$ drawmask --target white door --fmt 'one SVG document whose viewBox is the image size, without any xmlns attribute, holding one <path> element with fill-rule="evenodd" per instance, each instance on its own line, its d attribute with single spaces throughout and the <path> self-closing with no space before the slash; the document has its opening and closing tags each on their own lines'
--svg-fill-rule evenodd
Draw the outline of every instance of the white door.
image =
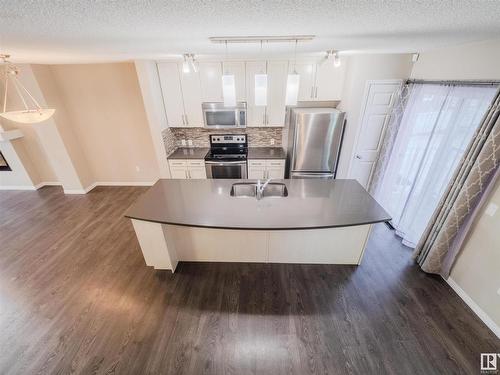
<svg viewBox="0 0 500 375">
<path fill-rule="evenodd" d="M 298 101 L 310 101 L 314 99 L 314 88 L 315 82 L 314 80 L 316 63 L 298 63 L 295 65 L 292 61 L 289 66 L 289 71 L 292 72 L 296 70 L 300 77 L 299 82 L 299 86 Z"/>
<path fill-rule="evenodd" d="M 315 87 L 314 98 L 316 100 L 341 100 L 341 92 L 343 87 L 345 71 L 345 63 L 338 67 L 335 67 L 332 60 L 331 60 L 326 60 L 322 63 L 318 63 L 316 68 L 315 83 L 316 89 Z"/>
<path fill-rule="evenodd" d="M 185 113 L 184 119 L 185 117 L 186 126 L 193 127 L 203 127 L 203 120 L 201 104 L 202 103 L 199 73 L 192 71 L 188 73 L 181 72 L 181 83 Z"/>
<path fill-rule="evenodd" d="M 236 93 L 236 101 L 246 101 L 246 87 L 245 66 L 245 62 L 225 62 L 223 65 L 223 74 L 227 73 L 234 75 L 235 79 Z"/>
<path fill-rule="evenodd" d="M 246 94 L 247 102 L 247 126 L 264 126 L 265 122 L 265 114 L 266 106 L 255 106 L 255 74 L 259 74 L 266 73 L 266 61 L 259 61 L 257 62 L 246 62 L 246 88 L 247 96 Z"/>
<path fill-rule="evenodd" d="M 273 126 L 284 126 L 285 116 L 286 111 L 285 107 L 286 89 L 288 69 L 288 61 L 270 61 L 267 66 L 268 80 L 268 103 L 266 111 L 266 125 Z"/>
<path fill-rule="evenodd" d="M 350 169 L 350 177 L 356 179 L 366 188 L 372 173 L 381 144 L 384 132 L 386 126 L 396 93 L 403 82 L 397 80 L 389 81 L 368 81 L 366 85 L 358 134 Z"/>
<path fill-rule="evenodd" d="M 183 102 L 179 68 L 177 63 L 158 63 L 157 65 L 165 110 L 169 127 L 180 127 L 185 126 L 184 115 L 184 106 Z"/>
<path fill-rule="evenodd" d="M 223 100 L 222 95 L 222 73 L 221 62 L 200 62 L 199 65 L 199 72 L 202 96 L 202 102 L 219 102 Z"/>
</svg>

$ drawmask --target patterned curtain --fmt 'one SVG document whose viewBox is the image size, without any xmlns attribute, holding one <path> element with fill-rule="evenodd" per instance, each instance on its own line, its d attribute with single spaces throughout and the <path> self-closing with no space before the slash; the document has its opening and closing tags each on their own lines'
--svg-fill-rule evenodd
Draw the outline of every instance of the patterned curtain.
<svg viewBox="0 0 500 375">
<path fill-rule="evenodd" d="M 379 186 L 385 172 L 394 144 L 409 96 L 413 85 L 404 83 L 396 93 L 396 95 L 393 106 L 390 113 L 389 118 L 383 137 L 376 163 L 372 174 L 368 183 L 367 190 L 373 195 L 375 195 L 376 190 Z"/>
<path fill-rule="evenodd" d="M 478 207 L 497 179 L 500 162 L 500 96 L 498 91 L 494 100 L 477 131 L 462 160 L 414 252 L 414 257 L 425 272 L 438 273 L 447 279 L 454 261 L 463 244 L 471 222 L 478 211 Z"/>
</svg>

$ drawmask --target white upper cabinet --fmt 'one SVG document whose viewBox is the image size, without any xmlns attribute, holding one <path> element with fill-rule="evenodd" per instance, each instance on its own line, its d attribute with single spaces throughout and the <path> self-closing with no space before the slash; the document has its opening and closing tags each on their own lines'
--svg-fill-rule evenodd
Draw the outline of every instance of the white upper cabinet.
<svg viewBox="0 0 500 375">
<path fill-rule="evenodd" d="M 316 87 L 315 92 L 315 100 L 341 100 L 341 93 L 344 81 L 345 71 L 345 63 L 338 67 L 334 66 L 331 59 L 317 65 L 316 72 L 315 83 Z"/>
<path fill-rule="evenodd" d="M 295 69 L 300 76 L 298 101 L 316 101 L 337 100 L 341 100 L 341 91 L 344 83 L 345 63 L 339 67 L 335 67 L 330 59 L 322 62 L 298 62 Z M 294 64 L 290 61 L 289 71 L 294 72 Z"/>
<path fill-rule="evenodd" d="M 268 101 L 266 111 L 266 125 L 271 126 L 284 126 L 286 107 L 285 103 L 286 95 L 286 89 L 288 70 L 288 61 L 269 61 L 267 66 L 268 82 Z"/>
<path fill-rule="evenodd" d="M 245 66 L 245 62 L 224 62 L 222 67 L 223 71 L 223 74 L 231 74 L 235 76 L 236 100 L 239 101 L 246 101 L 246 87 Z"/>
<path fill-rule="evenodd" d="M 221 62 L 199 62 L 199 70 L 201 89 L 201 96 L 203 102 L 219 102 L 223 100 L 222 93 L 222 66 Z"/>
<path fill-rule="evenodd" d="M 246 88 L 247 110 L 247 126 L 265 126 L 266 106 L 255 106 L 255 74 L 261 74 L 266 73 L 267 70 L 265 61 L 258 61 L 254 62 L 246 62 Z M 269 91 L 268 93 L 268 99 L 269 97 Z"/>
<path fill-rule="evenodd" d="M 201 95 L 199 75 L 192 71 L 188 73 L 183 73 L 181 65 L 173 62 L 157 63 L 159 78 L 169 127 L 196 127 L 203 126 L 203 120 L 201 106 Z"/>
<path fill-rule="evenodd" d="M 159 63 L 157 64 L 160 83 L 162 91 L 165 110 L 169 127 L 180 127 L 185 126 L 184 115 L 184 106 L 178 64 L 173 62 Z"/>
<path fill-rule="evenodd" d="M 261 61 L 199 62 L 199 72 L 191 71 L 187 73 L 182 72 L 182 63 L 172 62 L 158 62 L 158 71 L 168 123 L 170 127 L 203 127 L 202 102 L 222 102 L 222 73 L 234 74 L 235 80 L 237 101 L 245 101 L 247 105 L 247 126 L 251 127 L 274 126 L 284 126 L 286 110 L 285 102 L 286 94 L 287 74 L 296 70 L 300 77 L 298 101 L 315 101 L 340 100 L 345 74 L 345 63 L 336 68 L 331 60 L 316 61 L 300 61 L 295 64 L 291 61 Z M 255 106 L 255 74 L 267 74 L 267 106 Z"/>
<path fill-rule="evenodd" d="M 290 61 L 289 70 L 291 74 L 295 70 L 300 75 L 299 82 L 299 86 L 298 101 L 309 101 L 314 100 L 315 73 L 316 67 L 316 63 L 299 63 L 295 64 Z"/>
<path fill-rule="evenodd" d="M 181 70 L 181 85 L 183 96 L 185 115 L 185 126 L 194 127 L 203 127 L 203 117 L 201 105 L 202 105 L 201 92 L 199 74 L 193 71 L 185 73 Z"/>
</svg>

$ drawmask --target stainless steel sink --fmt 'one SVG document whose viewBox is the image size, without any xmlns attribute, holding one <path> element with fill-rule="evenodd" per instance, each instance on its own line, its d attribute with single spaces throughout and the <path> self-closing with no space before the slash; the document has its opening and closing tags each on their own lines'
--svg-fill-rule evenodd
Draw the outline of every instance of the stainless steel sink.
<svg viewBox="0 0 500 375">
<path fill-rule="evenodd" d="M 257 197 L 257 184 L 249 182 L 247 183 L 234 183 L 231 188 L 230 195 L 234 197 Z M 269 182 L 263 191 L 262 197 L 288 197 L 288 191 L 286 185 L 283 183 L 279 183 Z"/>
<path fill-rule="evenodd" d="M 262 195 L 264 197 L 287 197 L 288 195 L 288 191 L 286 185 L 283 183 L 276 183 L 270 182 L 265 188 Z"/>
<path fill-rule="evenodd" d="M 234 183 L 231 188 L 230 195 L 234 197 L 256 197 L 256 184 L 254 183 Z"/>
</svg>

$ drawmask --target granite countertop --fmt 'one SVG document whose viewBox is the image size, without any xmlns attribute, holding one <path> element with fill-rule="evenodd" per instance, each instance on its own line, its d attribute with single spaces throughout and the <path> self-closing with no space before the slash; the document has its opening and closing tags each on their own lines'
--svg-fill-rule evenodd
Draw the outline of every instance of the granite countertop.
<svg viewBox="0 0 500 375">
<path fill-rule="evenodd" d="M 248 147 L 248 159 L 286 159 L 286 151 L 281 147 Z"/>
<path fill-rule="evenodd" d="M 168 159 L 204 159 L 210 148 L 206 147 L 181 147 L 179 148 L 178 148 L 170 154 L 167 158 Z"/>
<path fill-rule="evenodd" d="M 309 229 L 352 226 L 387 221 L 391 219 L 389 215 L 356 180 L 334 180 L 308 179 L 278 180 L 286 184 L 288 191 L 288 197 L 265 197 L 260 200 L 254 198 L 234 197 L 230 196 L 231 185 L 242 180 L 218 179 L 188 180 L 162 179 L 145 192 L 127 211 L 125 216 L 129 218 L 167 224 L 200 227 L 232 229 L 269 230 Z"/>
</svg>

